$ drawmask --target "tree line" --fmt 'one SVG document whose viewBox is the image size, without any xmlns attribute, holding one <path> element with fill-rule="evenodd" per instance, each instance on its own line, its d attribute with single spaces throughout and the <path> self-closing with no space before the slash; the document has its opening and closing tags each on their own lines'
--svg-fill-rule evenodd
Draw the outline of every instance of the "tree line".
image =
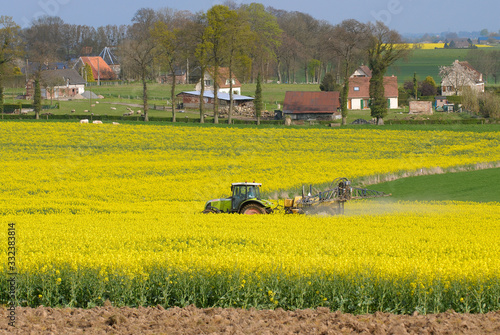
<svg viewBox="0 0 500 335">
<path fill-rule="evenodd" d="M 255 82 L 258 77 L 265 81 L 272 77 L 283 83 L 295 83 L 302 77 L 306 83 L 320 83 L 327 73 L 341 89 L 342 116 L 345 124 L 347 112 L 348 77 L 362 63 L 367 64 L 373 72 L 370 87 L 372 115 L 381 121 L 388 110 L 384 96 L 383 77 L 388 67 L 398 59 L 407 55 L 409 51 L 398 32 L 390 29 L 382 23 L 362 23 L 352 19 L 336 25 L 321 21 L 301 12 L 280 10 L 257 3 L 239 4 L 229 1 L 222 5 L 215 5 L 207 11 L 194 13 L 166 8 L 158 9 L 142 8 L 137 11 L 129 25 L 109 25 L 96 28 L 85 26 L 68 24 L 58 17 L 41 17 L 32 22 L 31 26 L 22 30 L 9 18 L 2 16 L 1 37 L 11 36 L 8 51 L 1 50 L 0 61 L 0 81 L 12 68 L 15 59 L 28 59 L 40 66 L 34 74 L 35 84 L 40 80 L 41 65 L 54 61 L 65 61 L 87 53 L 95 54 L 107 46 L 113 48 L 120 61 L 123 78 L 141 80 L 143 87 L 144 118 L 148 119 L 147 101 L 148 97 L 147 84 L 158 77 L 160 73 L 174 73 L 176 69 L 199 69 L 202 79 L 209 68 L 217 84 L 218 68 L 227 66 L 230 77 L 234 75 L 242 82 Z M 218 122 L 217 90 L 214 90 L 214 121 Z M 200 101 L 200 120 L 204 122 L 203 105 Z M 171 94 L 173 99 L 175 89 L 175 79 L 172 85 Z M 229 123 L 231 120 L 232 96 L 230 102 Z M 201 80 L 201 96 L 204 90 L 204 81 Z M 175 122 L 175 106 L 172 106 L 172 115 Z"/>
</svg>

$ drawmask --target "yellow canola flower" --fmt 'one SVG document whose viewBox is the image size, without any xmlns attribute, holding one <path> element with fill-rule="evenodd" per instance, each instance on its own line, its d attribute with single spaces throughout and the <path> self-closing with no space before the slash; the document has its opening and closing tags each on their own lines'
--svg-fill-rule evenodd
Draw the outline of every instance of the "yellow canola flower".
<svg viewBox="0 0 500 335">
<path fill-rule="evenodd" d="M 372 203 L 348 203 L 346 210 L 351 216 L 334 217 L 269 215 L 255 216 L 199 214 L 206 200 L 229 195 L 230 182 L 255 180 L 263 183 L 263 190 L 278 195 L 304 183 L 323 184 L 341 176 L 350 178 L 438 167 L 442 168 L 500 161 L 500 134 L 495 132 L 363 130 L 217 128 L 129 125 L 93 127 L 69 123 L 13 123 L 0 123 L 0 207 L 4 222 L 16 222 L 16 256 L 20 273 L 55 273 L 59 279 L 65 271 L 95 270 L 104 282 L 118 275 L 148 283 L 150 268 L 162 268 L 188 272 L 195 277 L 198 271 L 214 275 L 238 273 L 242 276 L 275 273 L 292 276 L 297 275 L 368 273 L 372 278 L 421 278 L 414 288 L 426 287 L 432 279 L 454 280 L 479 278 L 498 278 L 500 274 L 500 211 L 497 203 L 435 202 L 393 203 L 388 211 Z M 0 244 L 0 258 L 7 259 L 7 244 Z M 7 240 L 7 229 L 1 229 L 0 240 Z"/>
</svg>

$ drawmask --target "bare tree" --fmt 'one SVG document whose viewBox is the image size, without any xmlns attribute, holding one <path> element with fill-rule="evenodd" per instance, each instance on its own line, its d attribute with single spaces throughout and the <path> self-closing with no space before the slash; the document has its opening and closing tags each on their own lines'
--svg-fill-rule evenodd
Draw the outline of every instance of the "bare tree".
<svg viewBox="0 0 500 335">
<path fill-rule="evenodd" d="M 332 34 L 330 46 L 332 51 L 339 57 L 342 65 L 342 77 L 343 85 L 341 95 L 341 102 L 342 124 L 345 125 L 346 123 L 348 113 L 347 104 L 349 89 L 349 77 L 358 65 L 360 60 L 364 56 L 363 54 L 366 49 L 368 41 L 367 26 L 353 19 L 344 21 L 335 27 Z"/>
<path fill-rule="evenodd" d="M 157 21 L 157 16 L 154 10 L 143 8 L 137 11 L 137 12 L 132 20 L 133 24 L 128 31 L 128 37 L 121 46 L 120 50 L 126 67 L 133 73 L 140 77 L 143 87 L 143 101 L 144 121 L 149 121 L 148 112 L 148 103 L 147 82 L 151 73 L 153 62 L 158 53 L 155 41 L 151 34 L 151 31 Z"/>
</svg>

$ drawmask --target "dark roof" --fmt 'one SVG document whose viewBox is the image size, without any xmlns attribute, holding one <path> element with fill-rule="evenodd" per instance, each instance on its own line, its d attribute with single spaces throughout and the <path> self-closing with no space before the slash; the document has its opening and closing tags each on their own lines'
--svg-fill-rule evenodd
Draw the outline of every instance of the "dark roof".
<svg viewBox="0 0 500 335">
<path fill-rule="evenodd" d="M 67 62 L 51 62 L 44 64 L 40 66 L 40 63 L 36 62 L 29 62 L 28 67 L 28 74 L 32 74 L 40 68 L 42 71 L 49 70 L 55 70 L 71 68 Z M 25 66 L 21 68 L 21 72 L 26 75 L 26 66 Z"/>
<path fill-rule="evenodd" d="M 286 91 L 283 107 L 283 112 L 288 114 L 293 113 L 303 114 L 304 113 L 335 113 L 340 106 L 340 96 L 339 92 L 332 91 L 328 92 L 323 91 L 319 92 L 305 91 Z"/>
<path fill-rule="evenodd" d="M 47 70 L 41 72 L 42 80 L 46 82 L 49 81 L 57 86 L 62 86 L 67 84 L 74 85 L 80 85 L 85 84 L 85 80 L 80 76 L 76 70 L 72 69 L 63 69 L 59 70 Z"/>
</svg>

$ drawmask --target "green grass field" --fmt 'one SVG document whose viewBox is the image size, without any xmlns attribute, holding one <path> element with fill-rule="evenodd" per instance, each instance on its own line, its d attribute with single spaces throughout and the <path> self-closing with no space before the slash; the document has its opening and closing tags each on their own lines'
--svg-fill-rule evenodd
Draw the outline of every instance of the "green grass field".
<svg viewBox="0 0 500 335">
<path fill-rule="evenodd" d="M 480 50 L 499 50 L 500 47 L 491 47 L 493 48 L 473 49 L 418 49 L 414 50 L 406 60 L 399 60 L 387 70 L 387 75 L 394 75 L 398 77 L 398 83 L 401 84 L 408 80 L 412 80 L 415 71 L 417 75 L 417 79 L 422 80 L 431 75 L 438 84 L 440 82 L 439 69 L 440 66 L 449 66 L 453 61 L 458 60 L 462 61 L 467 60 L 467 55 L 470 51 L 474 52 Z"/>
<path fill-rule="evenodd" d="M 500 193 L 497 186 L 500 185 L 500 167 L 490 169 L 430 175 L 404 178 L 371 186 L 368 188 L 393 194 L 391 199 L 397 200 L 420 201 L 437 201 L 448 200 L 465 201 L 488 202 L 500 202 Z"/>
</svg>

